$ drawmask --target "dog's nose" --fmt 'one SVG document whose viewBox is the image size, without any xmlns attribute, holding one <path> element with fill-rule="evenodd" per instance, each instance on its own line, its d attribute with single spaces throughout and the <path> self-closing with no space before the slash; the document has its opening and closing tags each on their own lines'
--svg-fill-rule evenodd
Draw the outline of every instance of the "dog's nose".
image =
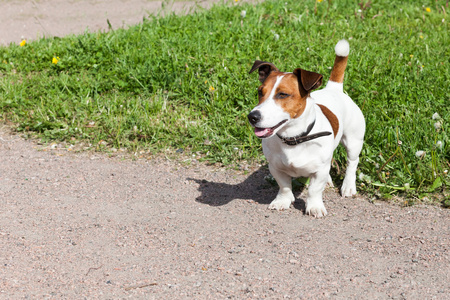
<svg viewBox="0 0 450 300">
<path fill-rule="evenodd" d="M 249 122 L 253 125 L 254 125 L 260 121 L 261 119 L 261 114 L 259 110 L 257 110 L 250 112 L 248 115 Z"/>
</svg>

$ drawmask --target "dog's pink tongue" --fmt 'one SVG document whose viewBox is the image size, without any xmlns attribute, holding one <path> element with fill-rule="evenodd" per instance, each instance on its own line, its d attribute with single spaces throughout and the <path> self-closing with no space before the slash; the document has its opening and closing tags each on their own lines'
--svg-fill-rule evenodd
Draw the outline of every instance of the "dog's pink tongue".
<svg viewBox="0 0 450 300">
<path fill-rule="evenodd" d="M 264 128 L 266 129 L 260 128 L 255 128 L 255 134 L 257 137 L 261 137 L 267 135 L 270 131 L 272 129 L 268 128 Z"/>
</svg>

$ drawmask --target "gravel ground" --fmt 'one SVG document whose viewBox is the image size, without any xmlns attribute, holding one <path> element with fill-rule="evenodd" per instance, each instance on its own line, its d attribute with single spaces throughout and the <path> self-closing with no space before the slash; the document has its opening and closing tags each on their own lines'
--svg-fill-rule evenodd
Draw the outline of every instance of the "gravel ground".
<svg viewBox="0 0 450 300">
<path fill-rule="evenodd" d="M 252 169 L 246 174 L 194 163 L 188 166 L 165 159 L 139 159 L 134 161 L 118 156 L 113 158 L 97 153 L 74 153 L 59 145 L 47 146 L 24 140 L 3 128 L 0 132 L 0 299 L 31 298 L 62 299 L 125 299 L 211 299 L 232 298 L 236 299 L 283 298 L 306 299 L 449 299 L 450 288 L 449 267 L 450 211 L 434 206 L 401 207 L 384 202 L 371 203 L 363 197 L 341 199 L 336 189 L 326 189 L 325 200 L 329 216 L 319 220 L 304 215 L 304 193 L 298 193 L 295 205 L 286 212 L 268 211 L 267 206 L 278 190 L 265 182 L 266 168 Z M 42 11 L 62 5 L 63 1 L 41 0 L 33 3 Z M 132 1 L 111 0 L 108 5 L 119 11 Z M 80 25 L 76 18 L 65 20 L 67 27 L 74 28 Z M 91 1 L 92 5 L 76 6 L 92 12 L 94 4 L 106 1 Z M 22 3 L 22 9 L 29 7 L 22 1 L 8 1 L 4 6 Z M 1 32 L 9 30 L 4 23 L 0 23 Z M 18 40 L 8 37 L 7 43 Z M 83 31 L 87 24 L 83 19 Z"/>
<path fill-rule="evenodd" d="M 365 198 L 341 199 L 335 189 L 327 189 L 325 199 L 330 216 L 323 219 L 315 219 L 303 214 L 304 193 L 299 195 L 293 209 L 281 212 L 267 210 L 267 205 L 278 191 L 263 180 L 268 171 L 264 168 L 252 170 L 249 175 L 198 164 L 184 166 L 174 161 L 114 158 L 94 153 L 77 154 L 54 146 L 43 146 L 2 132 L 0 147 L 0 197 L 1 201 L 0 234 L 0 298 L 55 298 L 78 299 L 82 297 L 109 299 L 126 298 L 157 299 L 284 298 L 307 299 L 331 298 L 340 299 L 446 299 L 449 292 L 449 211 L 433 206 L 419 206 L 404 208 L 383 202 L 372 204 Z"/>
<path fill-rule="evenodd" d="M 0 4 L 0 45 L 6 45 L 12 42 L 18 44 L 23 39 L 32 40 L 40 37 L 63 36 L 69 34 L 79 34 L 88 31 L 108 30 L 107 18 L 114 29 L 141 22 L 143 18 L 151 14 L 176 12 L 185 13 L 191 11 L 196 5 L 207 8 L 213 3 L 223 2 L 220 0 L 178 1 L 126 0 L 73 0 L 69 1 L 63 0 L 2 0 Z M 243 0 L 247 2 L 257 0 Z"/>
</svg>

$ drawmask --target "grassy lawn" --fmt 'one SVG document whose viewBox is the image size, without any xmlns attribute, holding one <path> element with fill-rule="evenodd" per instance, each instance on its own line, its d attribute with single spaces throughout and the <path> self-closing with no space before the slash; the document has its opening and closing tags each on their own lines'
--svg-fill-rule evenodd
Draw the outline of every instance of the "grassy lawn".
<svg viewBox="0 0 450 300">
<path fill-rule="evenodd" d="M 367 124 L 366 138 L 359 168 L 361 189 L 386 197 L 399 192 L 411 194 L 408 199 L 421 198 L 431 192 L 448 198 L 450 149 L 448 133 L 450 116 L 450 43 L 449 8 L 444 0 L 426 0 L 421 3 L 380 0 L 366 6 L 354 1 L 322 1 L 285 0 L 281 1 L 266 1 L 260 4 L 221 5 L 184 16 L 149 17 L 137 26 L 103 33 L 86 33 L 82 35 L 44 39 L 29 43 L 0 48 L 0 118 L 18 131 L 37 136 L 46 141 L 86 142 L 94 149 L 126 148 L 134 152 L 158 153 L 183 149 L 208 162 L 234 166 L 243 163 L 264 162 L 260 142 L 247 122 L 246 115 L 257 102 L 258 75 L 248 73 L 255 59 L 273 62 L 282 70 L 291 71 L 298 67 L 321 73 L 327 79 L 334 60 L 334 45 L 341 37 L 349 40 L 351 48 L 344 89 L 363 110 Z M 335 179 L 339 181 L 345 162 L 344 149 L 338 149 L 335 158 L 337 165 Z"/>
</svg>

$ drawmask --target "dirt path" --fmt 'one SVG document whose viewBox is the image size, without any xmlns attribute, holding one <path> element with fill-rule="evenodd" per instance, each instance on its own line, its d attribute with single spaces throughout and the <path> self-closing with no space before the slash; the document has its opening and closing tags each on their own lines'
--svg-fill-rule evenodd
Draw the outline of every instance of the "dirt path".
<svg viewBox="0 0 450 300">
<path fill-rule="evenodd" d="M 173 11 L 179 13 L 188 12 L 196 6 L 208 7 L 213 3 L 220 2 L 224 0 L 178 1 L 172 3 L 167 1 L 131 0 L 120 1 L 116 0 L 75 0 L 71 1 L 61 0 L 9 0 L 0 2 L 0 45 L 6 45 L 12 42 L 19 44 L 22 39 L 33 40 L 40 37 L 61 36 L 69 34 L 80 34 L 86 30 L 91 31 L 108 30 L 107 18 L 114 29 L 141 22 L 144 17 L 150 14 L 165 13 Z"/>
<path fill-rule="evenodd" d="M 186 167 L 168 160 L 132 161 L 93 153 L 75 154 L 57 147 L 53 150 L 0 131 L 0 298 L 99 299 L 211 299 L 232 298 L 237 299 L 282 298 L 305 299 L 448 299 L 450 291 L 449 267 L 450 263 L 450 211 L 432 206 L 399 207 L 382 202 L 372 204 L 364 198 L 341 199 L 334 189 L 327 190 L 325 198 L 329 216 L 319 220 L 302 214 L 304 195 L 297 195 L 295 206 L 287 212 L 268 211 L 266 207 L 277 191 L 263 180 L 268 171 L 263 168 L 246 175 L 196 164 Z M 63 1 L 34 1 L 44 11 L 62 5 Z M 64 20 L 66 28 L 86 28 L 86 21 Z M 108 9 L 114 7 L 120 13 L 122 1 L 109 1 Z M 1 23 L 0 28 L 3 32 L 10 30 Z M 8 41 L 19 41 L 12 37 Z"/>
<path fill-rule="evenodd" d="M 284 298 L 384 299 L 389 298 L 424 299 L 445 299 L 449 292 L 449 211 L 430 206 L 402 208 L 381 202 L 372 205 L 364 198 L 340 199 L 335 190 L 328 190 L 325 197 L 330 217 L 318 220 L 302 214 L 303 196 L 299 196 L 295 207 L 289 211 L 277 212 L 266 210 L 277 190 L 264 183 L 265 170 L 256 170 L 248 175 L 197 165 L 185 167 L 171 161 L 157 161 L 109 159 L 103 155 L 88 153 L 76 155 L 65 150 L 51 150 L 19 138 L 2 133 L 0 141 L 0 197 L 1 201 L 0 234 L 0 298 L 42 297 L 76 299 L 83 297 L 111 299 L 131 296 L 146 299 Z"/>
</svg>

